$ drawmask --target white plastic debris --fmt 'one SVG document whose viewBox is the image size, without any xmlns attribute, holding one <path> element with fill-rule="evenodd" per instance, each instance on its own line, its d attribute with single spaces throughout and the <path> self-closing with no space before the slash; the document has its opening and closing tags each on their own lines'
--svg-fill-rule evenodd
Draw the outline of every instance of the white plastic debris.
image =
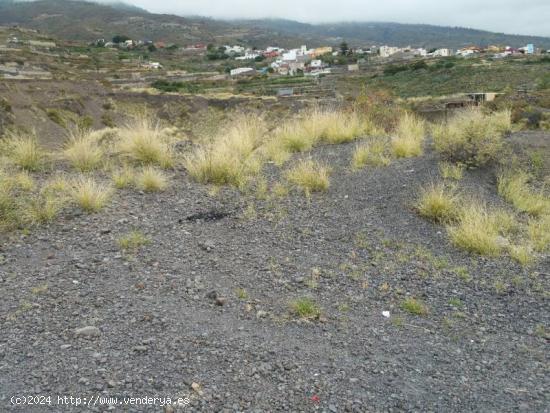
<svg viewBox="0 0 550 413">
<path fill-rule="evenodd" d="M 388 311 L 383 311 L 382 314 L 385 318 L 390 318 L 390 312 Z"/>
</svg>

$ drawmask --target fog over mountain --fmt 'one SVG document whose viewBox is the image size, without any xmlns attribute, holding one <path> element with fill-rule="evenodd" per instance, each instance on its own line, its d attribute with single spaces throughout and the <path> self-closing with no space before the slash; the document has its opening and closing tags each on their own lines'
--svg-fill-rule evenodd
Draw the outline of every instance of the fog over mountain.
<svg viewBox="0 0 550 413">
<path fill-rule="evenodd" d="M 337 2 L 324 0 L 302 0 L 298 2 L 291 0 L 282 0 L 267 2 L 252 0 L 128 0 L 129 3 L 142 7 L 152 12 L 188 15 L 199 15 L 225 19 L 258 18 L 283 18 L 313 23 L 344 21 L 376 21 L 432 24 L 446 26 L 459 26 L 513 34 L 550 36 L 550 0 L 470 0 L 452 1 L 430 0 L 388 0 L 381 2 L 377 0 L 341 0 Z"/>
</svg>

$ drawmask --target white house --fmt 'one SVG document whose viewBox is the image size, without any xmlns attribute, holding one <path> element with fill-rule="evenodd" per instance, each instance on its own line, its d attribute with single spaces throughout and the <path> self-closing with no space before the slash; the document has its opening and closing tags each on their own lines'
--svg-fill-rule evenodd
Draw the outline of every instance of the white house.
<svg viewBox="0 0 550 413">
<path fill-rule="evenodd" d="M 400 50 L 400 48 L 391 46 L 383 45 L 385 46 L 381 46 L 379 49 L 380 56 L 385 58 L 389 57 L 394 54 L 399 52 Z"/>
<path fill-rule="evenodd" d="M 286 51 L 288 52 L 283 53 L 282 58 L 283 61 L 288 61 L 286 62 L 292 61 L 296 61 L 297 59 L 298 53 L 298 49 L 293 49 L 291 50 Z"/>
<path fill-rule="evenodd" d="M 225 51 L 224 53 L 229 55 L 233 54 L 238 55 L 242 54 L 245 52 L 245 48 L 242 46 L 237 45 L 231 46 L 226 45 L 225 47 Z"/>
<path fill-rule="evenodd" d="M 253 60 L 261 56 L 260 54 L 254 51 L 248 50 L 247 49 L 244 56 L 240 56 L 235 58 L 235 60 Z"/>
<path fill-rule="evenodd" d="M 317 59 L 310 61 L 310 66 L 313 68 L 321 68 L 323 67 L 323 63 L 322 60 L 318 59 Z"/>
<path fill-rule="evenodd" d="M 438 49 L 433 52 L 433 56 L 442 57 L 449 57 L 453 55 L 453 53 L 451 49 L 445 48 L 440 48 L 442 49 Z"/>
<path fill-rule="evenodd" d="M 234 76 L 247 75 L 251 75 L 255 73 L 257 71 L 253 68 L 249 67 L 243 67 L 239 68 L 233 69 L 230 71 L 230 75 L 233 77 Z"/>
</svg>

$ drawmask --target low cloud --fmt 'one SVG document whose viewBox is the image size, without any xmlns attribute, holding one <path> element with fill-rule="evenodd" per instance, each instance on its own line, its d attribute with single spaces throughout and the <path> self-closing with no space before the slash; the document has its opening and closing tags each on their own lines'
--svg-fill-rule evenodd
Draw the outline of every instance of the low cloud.
<svg viewBox="0 0 550 413">
<path fill-rule="evenodd" d="M 366 21 L 380 21 L 410 23 L 423 23 L 446 26 L 460 26 L 513 34 L 522 34 L 550 36 L 550 0 L 463 0 L 459 1 L 425 0 L 358 0 L 322 1 L 310 0 L 280 0 L 267 2 L 255 0 L 185 0 L 129 0 L 129 2 L 153 12 L 187 15 L 197 15 L 228 19 L 239 18 L 259 18 L 272 17 L 292 19 L 305 22 Z"/>
</svg>

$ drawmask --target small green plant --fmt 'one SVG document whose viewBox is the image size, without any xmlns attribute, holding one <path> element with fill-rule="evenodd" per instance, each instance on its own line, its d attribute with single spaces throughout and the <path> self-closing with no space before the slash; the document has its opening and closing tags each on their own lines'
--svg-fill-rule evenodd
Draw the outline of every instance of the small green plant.
<svg viewBox="0 0 550 413">
<path fill-rule="evenodd" d="M 47 109 L 46 113 L 49 119 L 60 126 L 64 128 L 66 128 L 67 124 L 60 111 L 56 109 Z"/>
<path fill-rule="evenodd" d="M 330 173 L 330 169 L 319 162 L 308 159 L 299 161 L 294 167 L 287 171 L 286 176 L 287 180 L 302 189 L 306 194 L 310 194 L 312 192 L 322 192 L 327 191 L 330 185 L 329 175 Z"/>
<path fill-rule="evenodd" d="M 304 297 L 295 300 L 290 303 L 290 306 L 292 313 L 301 318 L 306 319 L 312 319 L 319 318 L 321 314 L 321 309 L 317 303 L 312 299 L 308 297 Z"/>
<path fill-rule="evenodd" d="M 250 297 L 249 296 L 246 290 L 242 288 L 237 288 L 235 291 L 236 296 L 241 300 L 246 300 Z"/>
<path fill-rule="evenodd" d="M 454 307 L 459 308 L 463 306 L 463 304 L 461 300 L 457 298 L 451 298 L 449 301 L 449 305 L 453 306 Z"/>
<path fill-rule="evenodd" d="M 422 316 L 426 316 L 428 313 L 428 307 L 421 301 L 411 297 L 404 300 L 401 304 L 401 308 L 405 311 L 413 315 Z"/>
<path fill-rule="evenodd" d="M 117 241 L 118 244 L 121 249 L 127 251 L 131 250 L 133 251 L 137 250 L 141 247 L 146 245 L 150 243 L 150 241 L 141 231 L 137 230 L 133 230 L 127 234 L 120 237 Z"/>
</svg>

